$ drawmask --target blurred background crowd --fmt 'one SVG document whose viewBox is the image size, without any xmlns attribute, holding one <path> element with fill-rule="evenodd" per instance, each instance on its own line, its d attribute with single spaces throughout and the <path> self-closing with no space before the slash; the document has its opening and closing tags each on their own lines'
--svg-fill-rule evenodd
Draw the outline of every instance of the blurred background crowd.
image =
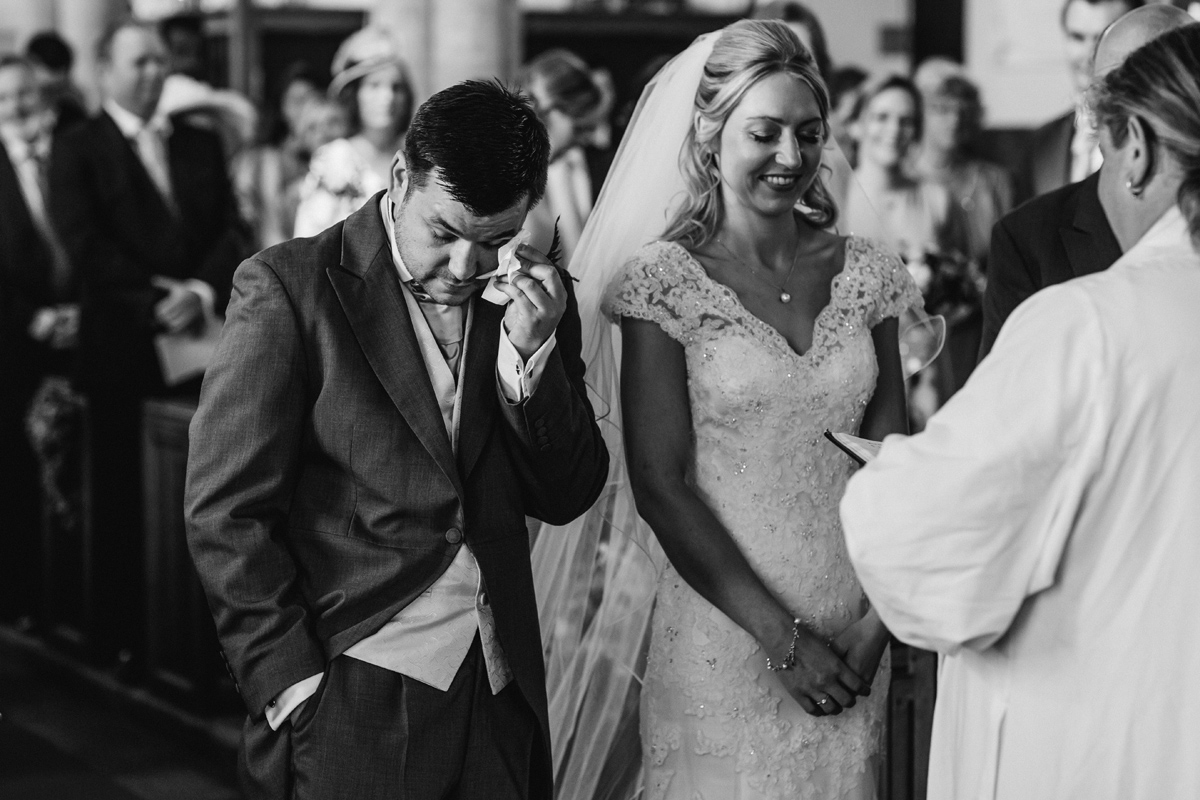
<svg viewBox="0 0 1200 800">
<path fill-rule="evenodd" d="M 527 220 L 536 247 L 547 249 L 556 222 L 568 264 L 642 90 L 664 63 L 699 34 L 744 16 L 784 19 L 812 50 L 832 93 L 835 135 L 868 202 L 843 208 L 843 228 L 895 246 L 926 294 L 927 309 L 948 320 L 945 354 L 911 391 L 916 426 L 964 382 L 977 361 L 992 226 L 1017 204 L 1095 173 L 1101 158 L 1082 98 L 1091 78 L 1091 53 L 1104 27 L 1143 0 L 356 0 L 254 3 L 249 0 L 0 0 L 0 623 L 24 636 L 38 637 L 85 663 L 183 702 L 209 706 L 231 696 L 182 540 L 182 463 L 201 370 L 187 346 L 215 333 L 240 259 L 289 238 L 315 234 L 344 218 L 389 182 L 392 161 L 416 106 L 434 91 L 463 78 L 498 76 L 525 89 L 550 133 L 552 160 L 545 199 Z M 1174 2 L 1200 19 L 1200 3 Z"/>
</svg>

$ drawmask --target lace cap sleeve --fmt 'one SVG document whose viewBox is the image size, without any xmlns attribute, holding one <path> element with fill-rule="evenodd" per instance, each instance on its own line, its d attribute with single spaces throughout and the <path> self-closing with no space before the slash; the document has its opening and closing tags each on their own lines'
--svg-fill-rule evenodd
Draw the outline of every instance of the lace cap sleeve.
<svg viewBox="0 0 1200 800">
<path fill-rule="evenodd" d="M 674 339 L 686 345 L 697 324 L 697 314 L 688 312 L 689 306 L 695 307 L 697 285 L 689 257 L 681 246 L 667 242 L 654 242 L 641 248 L 616 276 L 607 288 L 602 308 L 603 312 L 615 322 L 622 316 L 653 322 Z"/>
<path fill-rule="evenodd" d="M 870 290 L 867 299 L 867 326 L 873 327 L 883 320 L 892 317 L 899 317 L 909 308 L 921 308 L 923 304 L 922 294 L 904 264 L 896 254 L 873 240 L 855 238 L 850 243 L 861 262 L 859 268 Z"/>
</svg>

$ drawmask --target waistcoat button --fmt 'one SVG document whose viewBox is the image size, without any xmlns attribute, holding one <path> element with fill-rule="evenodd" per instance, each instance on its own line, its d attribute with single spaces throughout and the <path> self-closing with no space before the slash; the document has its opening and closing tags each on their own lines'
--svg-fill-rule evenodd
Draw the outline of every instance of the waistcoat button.
<svg viewBox="0 0 1200 800">
<path fill-rule="evenodd" d="M 450 544 L 457 544 L 462 540 L 463 536 L 462 532 L 459 528 L 453 527 L 445 532 L 445 540 Z"/>
</svg>

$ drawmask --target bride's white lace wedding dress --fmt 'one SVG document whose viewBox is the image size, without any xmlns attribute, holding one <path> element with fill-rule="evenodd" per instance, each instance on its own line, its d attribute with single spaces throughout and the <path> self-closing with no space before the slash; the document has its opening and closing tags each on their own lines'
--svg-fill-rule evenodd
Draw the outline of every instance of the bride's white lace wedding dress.
<svg viewBox="0 0 1200 800">
<path fill-rule="evenodd" d="M 644 247 L 610 286 L 604 303 L 607 315 L 653 321 L 685 348 L 695 446 L 694 487 L 733 536 L 763 580 L 810 629 L 830 639 L 865 612 L 866 601 L 847 557 L 837 507 L 853 467 L 850 459 L 822 437 L 825 430 L 856 432 L 875 386 L 877 363 L 870 330 L 876 323 L 921 302 L 919 293 L 900 261 L 864 238 L 848 238 L 844 267 L 833 283 L 830 303 L 816 319 L 811 349 L 798 355 L 779 332 L 747 311 L 733 291 L 714 281 L 681 245 L 661 241 Z M 765 655 L 753 638 L 689 587 L 669 565 L 660 575 L 641 705 L 642 742 L 647 799 L 726 800 L 753 798 L 875 798 L 880 770 L 889 669 L 886 657 L 876 676 L 871 694 L 837 717 L 809 717 L 767 669 Z"/>
</svg>

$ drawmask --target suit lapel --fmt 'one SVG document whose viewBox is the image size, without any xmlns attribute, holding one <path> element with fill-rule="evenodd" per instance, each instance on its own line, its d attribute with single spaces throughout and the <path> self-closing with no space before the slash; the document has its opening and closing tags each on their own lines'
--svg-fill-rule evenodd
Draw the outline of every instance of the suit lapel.
<svg viewBox="0 0 1200 800">
<path fill-rule="evenodd" d="M 1035 196 L 1057 189 L 1070 183 L 1072 154 L 1071 145 L 1074 134 L 1074 112 L 1072 111 L 1055 121 L 1048 132 L 1044 147 L 1034 153 L 1034 163 L 1033 188 Z"/>
<path fill-rule="evenodd" d="M 123 161 L 116 172 L 125 174 L 135 184 L 133 188 L 138 197 L 150 198 L 162 220 L 151 224 L 158 225 L 174 225 L 178 223 L 177 216 L 169 207 L 144 165 L 133 142 L 126 138 L 117 124 L 107 112 L 101 112 L 98 118 L 106 135 L 111 139 L 112 153 L 119 153 Z"/>
<path fill-rule="evenodd" d="M 34 223 L 16 172 L 16 166 L 12 162 L 5 147 L 0 144 L 0 202 L 5 210 L 5 215 L 9 224 L 15 223 L 23 228 L 32 227 Z"/>
<path fill-rule="evenodd" d="M 461 495 L 463 491 L 449 439 L 419 347 L 386 240 L 376 195 L 346 221 L 343 230 L 341 267 L 327 270 L 331 282 L 358 342 L 374 372 L 403 418 Z"/>
<path fill-rule="evenodd" d="M 1069 225 L 1059 230 L 1073 275 L 1077 277 L 1105 270 L 1120 257 L 1121 251 L 1098 197 L 1098 173 L 1082 181 L 1075 195 L 1076 206 Z"/>
<path fill-rule="evenodd" d="M 477 298 L 474 307 L 474 316 L 465 355 L 465 361 L 461 368 L 463 381 L 459 428 L 459 462 L 462 476 L 468 477 L 492 428 L 497 401 L 496 369 L 499 329 L 505 308 Z"/>
</svg>

